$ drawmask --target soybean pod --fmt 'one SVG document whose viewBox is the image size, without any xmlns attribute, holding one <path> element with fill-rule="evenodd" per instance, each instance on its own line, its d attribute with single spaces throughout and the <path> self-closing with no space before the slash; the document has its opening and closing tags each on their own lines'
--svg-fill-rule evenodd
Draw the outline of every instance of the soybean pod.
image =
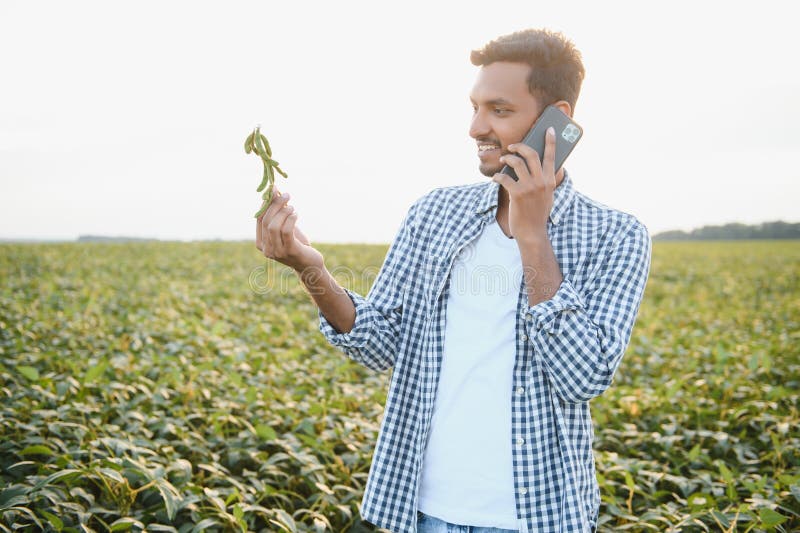
<svg viewBox="0 0 800 533">
<path fill-rule="evenodd" d="M 267 184 L 269 180 L 269 173 L 268 171 L 270 167 L 265 163 L 264 168 L 262 180 L 257 189 L 257 192 L 261 192 L 262 190 Z"/>
<path fill-rule="evenodd" d="M 246 139 L 244 146 L 245 150 L 245 152 L 249 154 L 253 151 L 254 133 L 251 133 Z"/>
<path fill-rule="evenodd" d="M 264 135 L 259 133 L 260 137 L 262 141 L 268 156 L 272 157 L 272 152 L 269 143 L 267 139 Z"/>
<path fill-rule="evenodd" d="M 254 137 L 254 146 L 257 154 L 263 159 L 267 157 L 266 152 L 261 139 L 261 135 L 256 131 Z"/>
<path fill-rule="evenodd" d="M 268 202 L 264 201 L 261 207 L 256 213 L 254 217 L 257 218 L 264 214 L 264 213 L 267 209 L 269 204 Z"/>
<path fill-rule="evenodd" d="M 267 139 L 260 131 L 260 126 L 257 126 L 251 134 L 249 134 L 244 143 L 245 152 L 249 153 L 253 152 L 261 158 L 264 168 L 261 181 L 256 192 L 264 191 L 262 195 L 263 202 L 261 207 L 255 215 L 255 219 L 263 214 L 272 200 L 275 172 L 281 174 L 284 178 L 288 178 L 288 174 L 280 168 L 278 161 L 272 159 L 272 152 L 271 147 Z"/>
</svg>

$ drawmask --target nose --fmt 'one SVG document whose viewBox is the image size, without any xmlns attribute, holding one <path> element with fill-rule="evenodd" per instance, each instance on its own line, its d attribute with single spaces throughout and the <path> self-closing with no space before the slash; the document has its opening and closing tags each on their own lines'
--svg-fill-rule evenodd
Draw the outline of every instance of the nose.
<svg viewBox="0 0 800 533">
<path fill-rule="evenodd" d="M 484 119 L 484 114 L 479 110 L 474 113 L 470 124 L 469 133 L 471 137 L 476 139 L 488 136 L 490 129 L 487 121 Z"/>
</svg>

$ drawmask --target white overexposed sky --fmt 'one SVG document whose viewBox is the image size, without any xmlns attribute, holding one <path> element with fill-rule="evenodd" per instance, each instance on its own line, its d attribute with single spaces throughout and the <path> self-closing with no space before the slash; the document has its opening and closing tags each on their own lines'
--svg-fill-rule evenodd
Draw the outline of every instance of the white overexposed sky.
<svg viewBox="0 0 800 533">
<path fill-rule="evenodd" d="M 471 108 L 468 95 L 478 70 L 469 62 L 469 52 L 497 36 L 533 26 L 565 32 L 582 52 L 587 73 L 574 117 L 586 132 L 567 164 L 577 189 L 599 201 L 639 217 L 652 232 L 730 222 L 797 221 L 800 217 L 800 69 L 796 68 L 800 42 L 796 2 L 630 2 L 526 1 L 398 2 L 8 1 L 0 2 L 0 238 L 74 238 L 82 234 L 122 235 L 174 239 L 252 239 L 262 163 L 243 151 L 243 139 L 259 122 L 288 178 L 277 177 L 278 187 L 292 194 L 301 227 L 313 242 L 390 242 L 409 204 L 435 187 L 490 180 L 478 173 L 475 143 L 468 135 Z"/>
</svg>

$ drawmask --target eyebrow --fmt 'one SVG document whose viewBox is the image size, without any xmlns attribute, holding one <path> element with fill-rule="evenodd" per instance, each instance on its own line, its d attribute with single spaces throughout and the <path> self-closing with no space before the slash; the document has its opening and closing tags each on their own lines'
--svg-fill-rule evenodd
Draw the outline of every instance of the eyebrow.
<svg viewBox="0 0 800 533">
<path fill-rule="evenodd" d="M 498 106 L 496 105 L 507 106 L 513 106 L 513 103 L 503 98 L 496 98 L 487 101 L 486 104 L 491 105 Z M 471 97 L 470 96 L 470 100 L 474 105 L 475 101 L 472 97 Z"/>
</svg>

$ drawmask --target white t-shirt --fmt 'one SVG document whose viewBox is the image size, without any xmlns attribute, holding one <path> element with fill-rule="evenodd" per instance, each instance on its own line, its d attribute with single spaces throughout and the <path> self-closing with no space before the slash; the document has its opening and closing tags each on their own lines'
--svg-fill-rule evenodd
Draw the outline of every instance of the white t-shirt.
<svg viewBox="0 0 800 533">
<path fill-rule="evenodd" d="M 444 353 L 421 475 L 418 508 L 424 513 L 455 524 L 518 530 L 512 463 L 511 407 L 513 371 L 516 351 L 515 322 L 522 275 L 521 257 L 516 241 L 507 237 L 493 219 L 485 226 L 481 235 L 465 247 L 454 261 L 447 300 Z"/>
</svg>

